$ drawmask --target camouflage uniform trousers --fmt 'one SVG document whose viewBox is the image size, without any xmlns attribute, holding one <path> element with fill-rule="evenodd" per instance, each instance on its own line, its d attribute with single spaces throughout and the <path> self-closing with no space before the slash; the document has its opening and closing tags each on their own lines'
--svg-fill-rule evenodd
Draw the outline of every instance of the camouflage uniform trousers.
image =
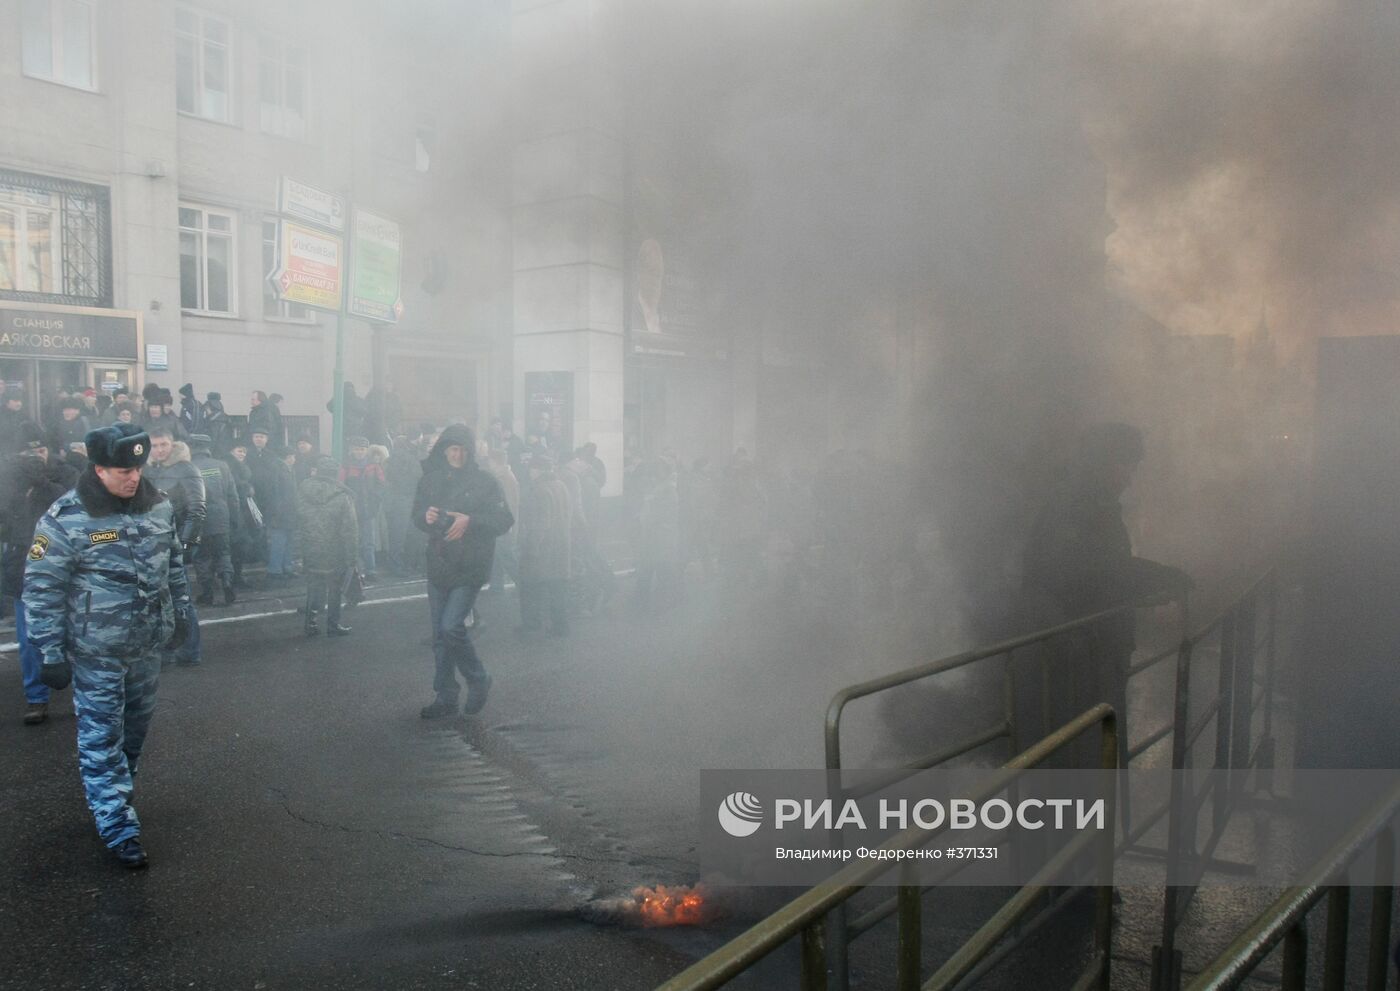
<svg viewBox="0 0 1400 991">
<path fill-rule="evenodd" d="M 106 846 L 113 847 L 141 833 L 138 818 L 130 802 L 137 766 L 156 703 L 160 658 L 159 653 L 150 652 L 133 657 L 72 656 L 79 764 L 87 802 L 95 818 L 98 831 Z"/>
</svg>

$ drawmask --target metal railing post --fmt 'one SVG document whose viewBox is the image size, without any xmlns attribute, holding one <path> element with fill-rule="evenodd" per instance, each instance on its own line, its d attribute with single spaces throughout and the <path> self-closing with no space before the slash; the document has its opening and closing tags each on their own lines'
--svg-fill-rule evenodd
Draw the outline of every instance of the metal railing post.
<svg viewBox="0 0 1400 991">
<path fill-rule="evenodd" d="M 803 991 L 827 991 L 827 967 L 824 928 L 824 920 L 819 919 L 803 928 L 801 936 L 801 965 L 800 986 Z"/>
<path fill-rule="evenodd" d="M 1390 941 L 1395 875 L 1395 837 L 1392 827 L 1387 826 L 1377 837 L 1375 886 L 1372 891 L 1370 937 L 1369 942 L 1367 991 L 1385 991 L 1390 965 Z"/>
<path fill-rule="evenodd" d="M 1175 939 L 1178 891 L 1173 881 L 1178 880 L 1183 858 L 1186 806 L 1192 795 L 1185 772 L 1190 766 L 1190 753 L 1187 741 L 1190 730 L 1190 677 L 1193 646 L 1190 638 L 1183 637 L 1178 653 L 1175 690 L 1172 744 L 1172 779 L 1170 788 L 1167 857 L 1167 883 L 1164 890 L 1161 942 L 1154 948 L 1152 991 L 1174 991 L 1179 986 L 1175 964 Z"/>
<path fill-rule="evenodd" d="M 1101 753 L 1101 767 L 1109 771 L 1107 794 L 1105 798 L 1107 809 L 1107 829 L 1099 857 L 1095 933 L 1096 950 L 1099 955 L 1099 971 L 1097 985 L 1100 991 L 1110 991 L 1114 886 L 1113 873 L 1116 838 L 1115 830 L 1119 763 L 1119 726 L 1116 714 L 1110 713 L 1102 720 Z"/>
<path fill-rule="evenodd" d="M 1235 668 L 1237 637 L 1236 610 L 1232 607 L 1223 620 L 1220 627 L 1218 692 L 1216 717 L 1215 790 L 1212 800 L 1212 814 L 1213 832 L 1218 833 L 1224 828 L 1229 809 L 1230 773 L 1231 718 L 1233 714 L 1233 694 L 1236 685 Z"/>
<path fill-rule="evenodd" d="M 1282 968 L 1281 991 L 1306 991 L 1307 963 L 1307 940 L 1305 920 L 1301 919 L 1285 935 Z"/>
<path fill-rule="evenodd" d="M 1262 737 L 1264 742 L 1260 757 L 1261 773 L 1257 780 L 1259 789 L 1273 793 L 1273 773 L 1275 761 L 1275 744 L 1273 732 L 1273 711 L 1276 688 L 1276 654 L 1279 596 L 1277 573 L 1270 575 L 1269 583 L 1267 630 L 1265 642 L 1265 659 L 1263 717 Z"/>
<path fill-rule="evenodd" d="M 912 865 L 906 863 L 902 869 L 904 876 L 897 895 L 898 903 L 898 934 L 897 991 L 917 991 L 921 986 L 922 956 L 922 886 Z"/>
<path fill-rule="evenodd" d="M 1347 885 L 1339 884 L 1330 889 L 1328 894 L 1327 917 L 1323 969 L 1323 991 L 1345 991 L 1345 979 L 1351 890 Z"/>
</svg>

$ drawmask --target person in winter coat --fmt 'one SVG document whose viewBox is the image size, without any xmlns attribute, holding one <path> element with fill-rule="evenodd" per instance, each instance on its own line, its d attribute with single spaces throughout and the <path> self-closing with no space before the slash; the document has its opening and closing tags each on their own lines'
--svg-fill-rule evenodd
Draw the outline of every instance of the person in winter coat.
<svg viewBox="0 0 1400 991">
<path fill-rule="evenodd" d="M 529 479 L 521 490 L 520 527 L 518 538 L 521 623 L 520 632 L 539 631 L 546 605 L 550 613 L 552 636 L 568 635 L 567 590 L 570 574 L 570 536 L 574 512 L 567 488 L 557 475 L 552 457 L 540 450 L 530 456 L 527 468 Z"/>
<path fill-rule="evenodd" d="M 181 427 L 188 436 L 205 433 L 204 426 L 204 415 L 202 405 L 195 399 L 193 385 L 187 382 L 178 390 L 181 397 L 178 418 Z"/>
<path fill-rule="evenodd" d="M 41 679 L 51 688 L 73 687 L 80 771 L 86 796 L 101 838 L 125 868 L 141 868 L 148 862 L 139 839 L 141 827 L 131 802 L 132 786 L 155 707 L 162 645 L 182 643 L 192 622 L 182 546 L 175 528 L 171 505 L 141 473 L 149 451 L 149 438 L 136 428 L 125 424 L 91 431 L 84 440 L 93 465 L 40 518 L 26 562 L 23 597 L 28 638 L 42 656 Z"/>
<path fill-rule="evenodd" d="M 202 407 L 203 432 L 211 438 L 211 450 L 218 458 L 226 455 L 233 442 L 232 425 L 222 403 L 221 393 L 212 391 L 207 393 L 206 400 Z"/>
<path fill-rule="evenodd" d="M 186 434 L 178 419 L 171 410 L 172 398 L 168 391 L 162 390 L 156 393 L 154 400 L 148 400 L 146 412 L 140 425 L 149 433 L 161 430 L 168 430 L 174 441 L 186 441 Z"/>
<path fill-rule="evenodd" d="M 14 450 L 21 441 L 23 424 L 33 421 L 25 409 L 24 394 L 18 390 L 9 390 L 4 394 L 3 407 L 0 411 L 0 450 L 7 451 Z"/>
<path fill-rule="evenodd" d="M 295 464 L 293 470 L 294 477 L 299 489 L 301 483 L 313 475 L 318 465 L 321 456 L 317 452 L 312 440 L 304 436 L 297 439 L 295 446 Z"/>
<path fill-rule="evenodd" d="M 288 440 L 280 404 L 284 397 L 277 393 L 271 393 L 268 397 L 266 404 L 268 408 L 270 417 L 273 442 L 278 445 L 288 445 Z"/>
<path fill-rule="evenodd" d="M 89 430 L 96 424 L 90 424 L 81 414 L 83 404 L 80 398 L 70 396 L 60 401 L 60 420 L 54 425 L 50 446 L 51 450 L 58 452 L 66 451 L 69 444 L 75 441 L 81 442 Z"/>
<path fill-rule="evenodd" d="M 168 427 L 162 427 L 150 434 L 150 460 L 144 472 L 146 479 L 172 503 L 176 533 L 184 549 L 184 561 L 195 558 L 207 511 L 203 480 L 191 462 L 189 449 L 185 443 L 173 440 Z M 202 660 L 202 645 L 195 606 L 192 601 L 189 607 L 190 622 L 185 643 L 167 650 L 162 664 L 176 663 L 188 666 L 199 665 Z"/>
<path fill-rule="evenodd" d="M 333 458 L 323 457 L 310 477 L 301 483 L 298 490 L 298 537 L 307 579 L 307 600 L 304 629 L 307 636 L 319 635 L 318 617 L 322 608 L 326 609 L 326 631 L 329 636 L 346 636 L 352 631 L 340 623 L 342 595 L 350 572 L 355 564 L 359 544 L 355 506 L 350 491 L 338 482 L 340 466 Z"/>
<path fill-rule="evenodd" d="M 498 538 L 490 581 L 489 590 L 492 594 L 504 593 L 506 577 L 516 580 L 518 589 L 519 570 L 518 559 L 518 528 Z M 489 448 L 483 463 L 486 470 L 495 477 L 503 492 L 509 509 L 515 518 L 519 519 L 520 485 L 509 463 L 507 450 L 503 447 L 493 448 Z"/>
<path fill-rule="evenodd" d="M 196 559 L 196 568 L 199 590 L 196 604 L 213 604 L 216 579 L 222 589 L 225 606 L 236 602 L 230 546 L 231 534 L 241 521 L 240 502 L 232 472 L 227 464 L 211 456 L 211 438 L 204 434 L 192 434 L 190 444 L 193 465 L 200 475 L 205 487 L 206 515 Z"/>
<path fill-rule="evenodd" d="M 235 589 L 246 588 L 247 584 L 242 577 L 245 563 L 259 559 L 259 548 L 263 546 L 264 540 L 260 515 L 254 516 L 253 508 L 257 505 L 251 472 L 246 463 L 247 447 L 240 439 L 232 443 L 228 458 L 224 460 L 232 476 L 239 504 L 239 525 L 233 526 L 230 544 L 230 554 L 233 572 L 233 585 Z"/>
<path fill-rule="evenodd" d="M 51 690 L 40 680 L 42 657 L 27 637 L 23 604 L 20 600 L 26 556 L 32 546 L 35 526 L 48 507 L 71 487 L 74 481 L 58 463 L 50 463 L 42 430 L 33 422 L 22 425 L 14 450 L 0 466 L 0 531 L 3 535 L 3 547 L 0 551 L 0 592 L 14 601 L 17 642 L 26 704 L 24 724 L 36 725 L 46 721 Z"/>
<path fill-rule="evenodd" d="M 267 571 L 269 584 L 284 584 L 294 576 L 295 571 L 291 555 L 291 545 L 298 523 L 298 507 L 296 483 L 292 471 L 293 451 L 281 446 L 268 449 L 263 483 L 258 489 L 258 502 L 263 514 L 268 546 Z"/>
<path fill-rule="evenodd" d="M 456 715 L 460 690 L 456 675 L 459 670 L 465 678 L 469 692 L 466 713 L 474 714 L 483 708 L 492 682 L 467 633 L 466 622 L 481 587 L 489 580 L 496 540 L 515 524 L 497 480 L 477 466 L 474 459 L 475 441 L 470 429 L 455 425 L 444 429 L 423 465 L 423 473 L 415 494 L 412 515 L 414 525 L 428 535 L 427 564 L 428 591 L 436 672 L 434 683 L 435 701 L 420 711 L 425 720 Z"/>
<path fill-rule="evenodd" d="M 1078 462 L 1063 483 L 1053 491 L 1035 521 L 1023 557 L 1023 580 L 1032 606 L 1044 610 L 1045 626 L 1053 625 L 1148 597 L 1181 598 L 1194 585 L 1181 569 L 1135 557 L 1120 502 L 1144 453 L 1142 435 L 1135 427 L 1120 423 L 1104 423 L 1088 429 L 1083 436 Z M 1119 715 L 1120 766 L 1127 767 L 1127 671 L 1135 643 L 1135 613 L 1129 608 L 1094 625 L 1087 649 L 1054 659 L 1057 666 L 1074 665 L 1060 672 L 1056 683 L 1069 686 L 1074 697 L 1042 701 L 1043 710 L 1076 714 L 1107 700 Z"/>
<path fill-rule="evenodd" d="M 365 424 L 368 412 L 365 400 L 357 394 L 353 383 L 346 381 L 343 385 L 343 419 L 342 436 L 348 438 L 365 434 Z M 334 397 L 326 404 L 327 412 L 334 412 L 335 402 Z"/>
<path fill-rule="evenodd" d="M 285 443 L 285 437 L 279 435 L 276 429 L 280 417 L 269 402 L 266 392 L 258 390 L 252 392 L 250 398 L 250 408 L 247 418 L 247 430 L 250 436 L 257 432 L 263 432 L 269 439 L 268 443 L 274 446 L 280 446 Z"/>
<path fill-rule="evenodd" d="M 351 459 L 340 469 L 339 481 L 353 494 L 359 523 L 360 560 L 366 581 L 376 581 L 376 522 L 383 507 L 387 484 L 383 468 L 369 459 L 369 440 L 361 435 L 347 439 Z"/>
<path fill-rule="evenodd" d="M 422 471 L 419 461 L 405 436 L 395 439 L 394 447 L 384 465 L 386 484 L 384 507 L 386 526 L 386 553 L 391 571 L 401 575 L 408 575 L 414 572 L 417 563 L 412 562 L 407 546 L 413 499 Z"/>
</svg>

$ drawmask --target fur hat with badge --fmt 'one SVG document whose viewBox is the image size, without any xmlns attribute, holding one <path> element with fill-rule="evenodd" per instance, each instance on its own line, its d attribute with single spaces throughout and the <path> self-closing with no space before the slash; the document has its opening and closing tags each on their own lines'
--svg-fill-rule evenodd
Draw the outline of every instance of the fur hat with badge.
<svg viewBox="0 0 1400 991">
<path fill-rule="evenodd" d="M 150 454 L 150 437 L 144 430 L 134 424 L 120 423 L 89 431 L 84 440 L 88 459 L 93 465 L 112 468 L 138 468 L 144 466 Z"/>
</svg>

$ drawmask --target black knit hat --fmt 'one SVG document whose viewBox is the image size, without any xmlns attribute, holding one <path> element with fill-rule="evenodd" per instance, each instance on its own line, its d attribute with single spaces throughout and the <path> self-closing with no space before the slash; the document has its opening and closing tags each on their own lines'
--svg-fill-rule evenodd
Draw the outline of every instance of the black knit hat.
<svg viewBox="0 0 1400 991">
<path fill-rule="evenodd" d="M 63 399 L 59 404 L 60 410 L 72 409 L 81 411 L 83 407 L 83 403 L 80 397 L 71 397 Z"/>
<path fill-rule="evenodd" d="M 208 393 L 207 392 L 206 401 L 211 402 L 221 402 L 222 398 L 221 393 L 214 391 L 212 391 Z"/>
<path fill-rule="evenodd" d="M 194 390 L 191 383 L 186 383 L 180 387 L 179 392 L 181 395 L 194 400 Z"/>
<path fill-rule="evenodd" d="M 116 423 L 109 426 L 89 431 L 84 440 L 89 461 L 94 465 L 113 468 L 140 468 L 147 462 L 150 450 L 150 436 L 143 430 L 134 424 Z"/>
</svg>

